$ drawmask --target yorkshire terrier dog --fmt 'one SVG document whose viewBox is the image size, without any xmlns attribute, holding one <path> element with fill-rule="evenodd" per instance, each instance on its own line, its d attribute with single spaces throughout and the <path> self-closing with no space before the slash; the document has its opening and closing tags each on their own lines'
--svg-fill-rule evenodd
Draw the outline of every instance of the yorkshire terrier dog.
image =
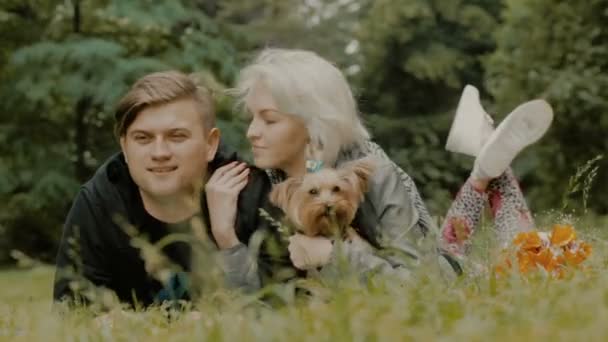
<svg viewBox="0 0 608 342">
<path fill-rule="evenodd" d="M 346 163 L 337 169 L 325 168 L 313 173 L 308 173 L 301 177 L 290 178 L 275 186 L 270 194 L 270 201 L 285 212 L 287 218 L 297 232 L 312 237 L 317 236 L 350 238 L 354 231 L 349 227 L 354 218 L 359 205 L 364 200 L 364 195 L 368 188 L 368 181 L 375 168 L 375 163 L 371 157 L 367 157 Z"/>
</svg>

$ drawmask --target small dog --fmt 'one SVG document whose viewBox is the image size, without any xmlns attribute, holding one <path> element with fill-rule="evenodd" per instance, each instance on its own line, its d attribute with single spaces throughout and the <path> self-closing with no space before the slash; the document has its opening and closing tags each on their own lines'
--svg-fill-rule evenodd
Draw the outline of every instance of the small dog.
<svg viewBox="0 0 608 342">
<path fill-rule="evenodd" d="M 338 169 L 325 168 L 313 173 L 308 173 L 301 177 L 290 178 L 275 186 L 270 194 L 270 201 L 285 212 L 287 218 L 295 228 L 296 232 L 309 236 L 318 236 L 350 238 L 354 231 L 349 228 L 352 221 L 368 187 L 368 182 L 377 164 L 370 156 L 361 159 L 346 163 Z"/>
</svg>

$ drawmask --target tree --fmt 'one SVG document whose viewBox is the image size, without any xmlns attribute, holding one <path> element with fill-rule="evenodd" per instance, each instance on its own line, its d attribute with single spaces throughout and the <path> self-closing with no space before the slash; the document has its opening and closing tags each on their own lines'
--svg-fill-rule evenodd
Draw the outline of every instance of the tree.
<svg viewBox="0 0 608 342">
<path fill-rule="evenodd" d="M 451 200 L 451 196 L 466 178 L 470 163 L 467 159 L 444 152 L 443 146 L 455 108 L 463 86 L 468 83 L 479 86 L 485 96 L 483 85 L 484 73 L 482 57 L 494 50 L 495 43 L 492 34 L 497 26 L 497 19 L 501 5 L 501 1 L 463 1 L 459 0 L 437 1 L 418 0 L 405 2 L 394 0 L 374 1 L 358 32 L 360 72 L 353 76 L 360 98 L 361 108 L 372 127 L 376 139 L 405 170 L 413 176 L 434 213 L 443 213 Z"/>
<path fill-rule="evenodd" d="M 606 154 L 608 147 L 606 136 L 608 129 L 608 77 L 608 33 L 605 29 L 607 0 L 594 0 L 583 2 L 560 2 L 548 0 L 507 0 L 503 15 L 504 23 L 497 33 L 497 49 L 487 60 L 488 79 L 487 87 L 494 96 L 498 107 L 505 111 L 526 100 L 537 97 L 546 98 L 554 108 L 555 119 L 548 135 L 533 155 L 528 158 L 525 167 L 537 183 L 542 185 L 529 190 L 534 202 L 547 207 L 555 207 L 561 202 L 561 194 L 566 188 L 569 177 L 575 173 L 577 167 L 599 154 Z M 608 163 L 605 158 L 591 193 L 591 208 L 602 214 L 608 213 L 608 196 L 604 190 L 608 185 L 606 174 Z"/>
<path fill-rule="evenodd" d="M 243 1 L 222 2 L 217 13 L 217 19 L 241 34 L 244 39 L 236 42 L 240 50 L 245 52 L 245 57 L 250 58 L 250 53 L 254 53 L 265 47 L 274 47 L 304 49 L 315 51 L 344 69 L 352 64 L 352 56 L 346 52 L 348 46 L 353 40 L 360 21 L 366 15 L 369 0 L 348 0 L 344 1 L 324 0 L 251 0 Z"/>
<path fill-rule="evenodd" d="M 112 134 L 112 109 L 118 99 L 136 79 L 152 71 L 178 69 L 188 72 L 200 72 L 215 89 L 231 82 L 237 70 L 235 51 L 218 27 L 199 10 L 195 2 L 164 2 L 84 1 L 74 0 L 51 6 L 36 7 L 37 3 L 25 3 L 28 15 L 8 17 L 14 25 L 35 26 L 32 34 L 12 42 L 16 50 L 9 53 L 4 49 L 2 81 L 2 99 L 2 123 L 0 134 L 3 168 L 1 172 L 0 197 L 4 203 L 0 223 L 4 229 L 2 241 L 8 246 L 1 251 L 18 248 L 47 260 L 51 259 L 64 217 L 78 185 L 88 179 L 99 164 L 118 147 Z M 228 137 L 237 135 L 231 132 L 232 113 L 221 106 L 219 118 Z M 9 6 L 0 13 L 24 12 Z M 0 260 L 8 256 L 0 255 Z"/>
</svg>

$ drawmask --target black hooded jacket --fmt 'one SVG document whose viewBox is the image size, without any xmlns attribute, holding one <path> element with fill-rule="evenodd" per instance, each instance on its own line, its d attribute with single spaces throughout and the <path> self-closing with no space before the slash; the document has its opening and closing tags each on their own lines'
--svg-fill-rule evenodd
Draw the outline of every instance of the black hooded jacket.
<svg viewBox="0 0 608 342">
<path fill-rule="evenodd" d="M 55 279 L 53 296 L 56 301 L 77 299 L 82 302 L 88 302 L 73 289 L 73 280 L 83 277 L 97 287 L 104 287 L 115 292 L 119 299 L 123 302 L 134 304 L 148 305 L 157 301 L 164 285 L 146 272 L 144 262 L 140 255 L 140 250 L 131 245 L 131 238 L 123 228 L 125 222 L 135 227 L 153 243 L 158 241 L 171 232 L 167 224 L 156 219 L 146 212 L 137 187 L 130 175 L 122 153 L 117 153 L 111 157 L 101 166 L 90 180 L 81 187 L 66 218 L 64 229 L 56 261 L 57 269 Z M 239 195 L 236 223 L 235 227 L 237 235 L 243 245 L 247 245 L 254 231 L 261 228 L 270 229 L 268 222 L 259 216 L 259 207 L 276 214 L 277 209 L 268 203 L 267 196 L 271 187 L 268 177 L 263 171 L 251 167 L 248 184 Z M 186 242 L 175 242 L 167 246 L 162 250 L 171 261 L 187 272 L 191 269 L 191 248 Z M 221 143 L 214 159 L 209 165 L 208 172 L 211 173 L 219 167 L 237 159 L 237 155 Z M 209 228 L 207 211 L 203 195 L 201 214 Z M 274 268 L 258 260 L 261 270 L 270 270 Z M 279 262 L 290 266 L 290 262 L 283 256 Z M 225 251 L 228 258 L 239 251 Z M 187 299 L 188 293 L 180 297 Z"/>
</svg>

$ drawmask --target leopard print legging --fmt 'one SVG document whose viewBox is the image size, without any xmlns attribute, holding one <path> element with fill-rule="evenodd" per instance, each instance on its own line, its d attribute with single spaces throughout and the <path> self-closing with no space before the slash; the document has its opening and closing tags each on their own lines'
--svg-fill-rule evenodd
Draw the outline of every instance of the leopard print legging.
<svg viewBox="0 0 608 342">
<path fill-rule="evenodd" d="M 498 242 L 503 245 L 509 242 L 517 232 L 528 230 L 532 228 L 534 224 L 533 220 L 518 183 L 513 174 L 512 170 L 508 169 L 505 173 L 490 182 L 486 191 L 481 192 L 476 189 L 468 182 L 461 188 L 446 216 L 442 229 L 441 242 L 444 249 L 459 255 L 465 255 L 470 249 L 472 236 L 481 219 L 483 209 L 489 203 Z"/>
</svg>

